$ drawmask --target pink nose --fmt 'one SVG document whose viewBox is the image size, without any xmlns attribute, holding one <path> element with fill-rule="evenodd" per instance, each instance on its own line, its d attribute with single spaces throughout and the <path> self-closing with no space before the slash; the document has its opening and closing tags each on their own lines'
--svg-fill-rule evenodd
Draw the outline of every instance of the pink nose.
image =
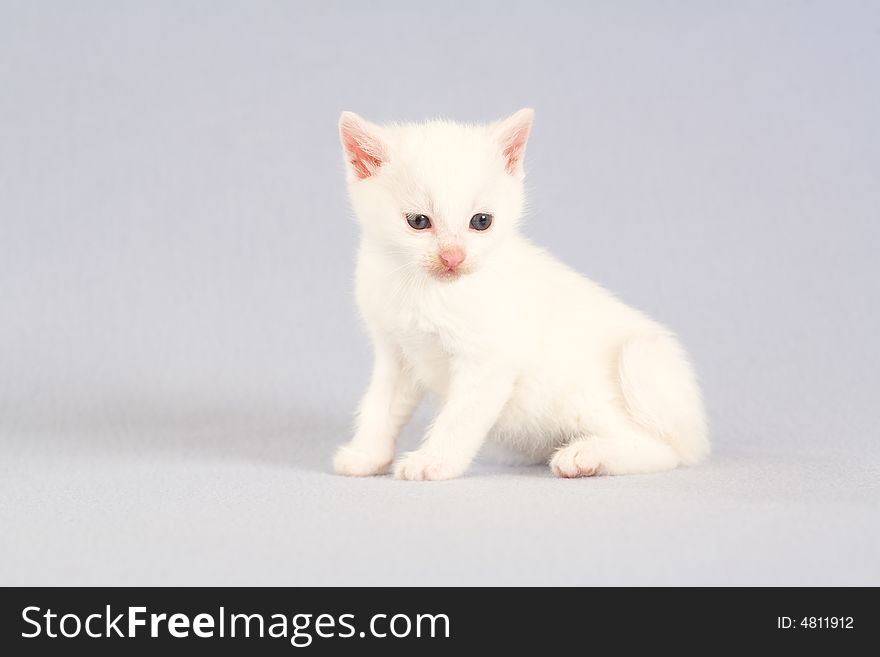
<svg viewBox="0 0 880 657">
<path fill-rule="evenodd" d="M 457 247 L 443 248 L 438 254 L 440 259 L 448 269 L 454 270 L 456 268 L 465 260 L 465 254 L 463 250 Z"/>
</svg>

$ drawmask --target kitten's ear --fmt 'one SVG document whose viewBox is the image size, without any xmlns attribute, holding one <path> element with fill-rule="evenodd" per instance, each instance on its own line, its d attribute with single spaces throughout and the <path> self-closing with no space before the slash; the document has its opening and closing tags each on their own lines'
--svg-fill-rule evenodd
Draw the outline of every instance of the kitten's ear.
<svg viewBox="0 0 880 657">
<path fill-rule="evenodd" d="M 352 112 L 345 111 L 340 115 L 339 126 L 340 138 L 346 157 L 358 179 L 364 179 L 374 175 L 382 164 L 388 160 L 388 150 L 380 128 Z"/>
<path fill-rule="evenodd" d="M 534 109 L 526 108 L 518 111 L 509 117 L 494 124 L 492 128 L 496 139 L 500 145 L 505 159 L 505 168 L 508 173 L 521 177 L 523 173 L 522 164 L 528 138 L 534 117 Z"/>
</svg>

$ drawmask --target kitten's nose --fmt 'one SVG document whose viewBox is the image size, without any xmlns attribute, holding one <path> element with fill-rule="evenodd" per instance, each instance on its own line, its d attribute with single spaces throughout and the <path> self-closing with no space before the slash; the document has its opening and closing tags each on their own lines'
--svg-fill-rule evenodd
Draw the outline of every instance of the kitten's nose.
<svg viewBox="0 0 880 657">
<path fill-rule="evenodd" d="M 438 255 L 441 260 L 448 269 L 455 270 L 465 259 L 465 253 L 460 247 L 449 247 L 441 250 Z"/>
</svg>

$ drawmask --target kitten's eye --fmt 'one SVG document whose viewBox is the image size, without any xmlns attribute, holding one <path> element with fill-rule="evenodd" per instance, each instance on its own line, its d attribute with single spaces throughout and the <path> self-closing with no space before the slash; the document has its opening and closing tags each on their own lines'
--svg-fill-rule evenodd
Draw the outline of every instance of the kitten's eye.
<svg viewBox="0 0 880 657">
<path fill-rule="evenodd" d="M 420 214 L 407 214 L 406 217 L 408 223 L 414 230 L 424 230 L 431 227 L 431 221 L 426 215 Z"/>
<path fill-rule="evenodd" d="M 473 216 L 470 221 L 470 227 L 475 230 L 480 231 L 485 231 L 491 226 L 493 218 L 492 214 L 478 213 Z"/>
</svg>

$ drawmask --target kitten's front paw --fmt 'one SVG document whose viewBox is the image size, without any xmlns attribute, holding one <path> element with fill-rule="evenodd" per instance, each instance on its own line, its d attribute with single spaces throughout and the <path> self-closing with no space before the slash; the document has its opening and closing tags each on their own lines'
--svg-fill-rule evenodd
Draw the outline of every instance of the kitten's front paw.
<svg viewBox="0 0 880 657">
<path fill-rule="evenodd" d="M 458 477 L 466 470 L 467 464 L 456 464 L 440 458 L 436 455 L 427 453 L 420 450 L 404 454 L 396 463 L 394 469 L 395 478 L 407 480 L 443 480 Z"/>
<path fill-rule="evenodd" d="M 387 474 L 392 460 L 386 457 L 363 451 L 347 444 L 338 448 L 333 457 L 333 464 L 334 470 L 337 474 L 349 476 L 369 476 Z"/>
<path fill-rule="evenodd" d="M 577 440 L 563 447 L 556 451 L 550 461 L 550 467 L 557 476 L 564 478 L 572 478 L 592 476 L 600 473 L 601 466 L 595 449 L 591 447 L 588 440 Z"/>
</svg>

